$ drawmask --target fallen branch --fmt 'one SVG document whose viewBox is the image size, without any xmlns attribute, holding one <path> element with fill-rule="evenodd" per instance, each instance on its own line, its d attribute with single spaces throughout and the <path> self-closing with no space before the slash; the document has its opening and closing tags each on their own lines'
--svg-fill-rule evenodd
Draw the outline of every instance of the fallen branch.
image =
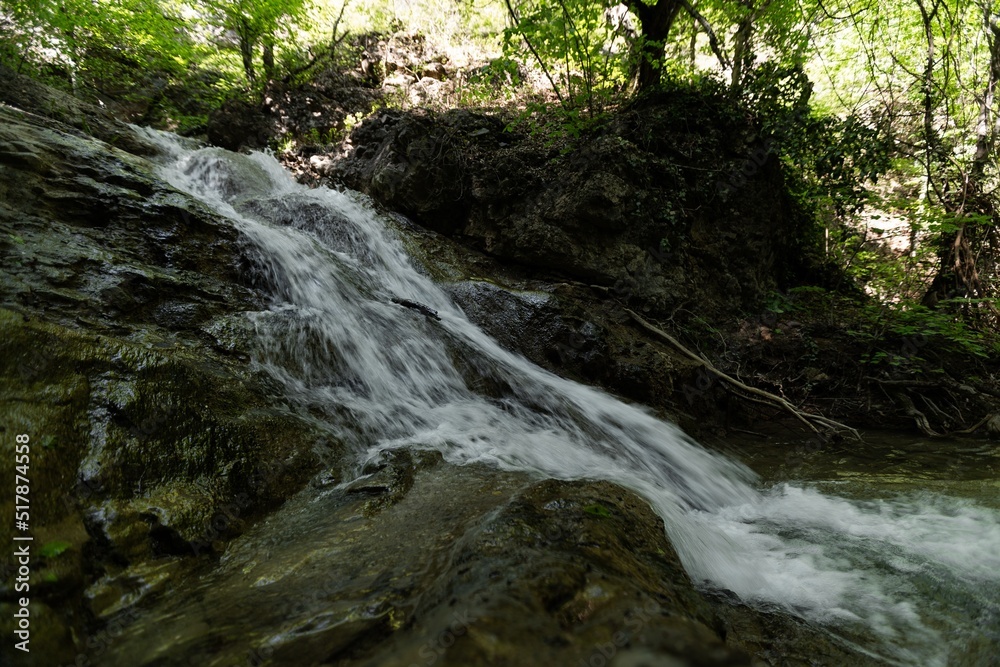
<svg viewBox="0 0 1000 667">
<path fill-rule="evenodd" d="M 822 416 L 802 411 L 781 397 L 761 389 L 750 386 L 718 370 L 705 358 L 689 349 L 668 333 L 652 324 L 630 309 L 625 308 L 626 313 L 645 330 L 665 340 L 690 359 L 703 366 L 710 372 L 728 384 L 754 397 L 758 397 L 757 401 L 784 409 L 814 432 L 819 433 L 818 425 L 833 431 L 845 431 L 851 433 L 858 441 L 862 439 L 857 430 L 848 426 Z"/>
</svg>

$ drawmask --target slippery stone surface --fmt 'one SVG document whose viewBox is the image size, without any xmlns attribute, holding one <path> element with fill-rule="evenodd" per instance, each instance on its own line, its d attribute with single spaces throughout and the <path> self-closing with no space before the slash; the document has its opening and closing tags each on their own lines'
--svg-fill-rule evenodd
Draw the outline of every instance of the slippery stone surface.
<svg viewBox="0 0 1000 667">
<path fill-rule="evenodd" d="M 155 150 L 138 137 L 127 124 L 117 119 L 107 110 L 81 101 L 66 93 L 41 85 L 5 66 L 0 64 L 0 103 L 34 116 L 33 122 L 59 128 L 60 131 L 72 133 L 79 137 L 94 137 L 124 150 L 142 155 L 149 155 Z"/>
<path fill-rule="evenodd" d="M 626 491 L 607 483 L 535 481 L 525 475 L 476 466 L 454 467 L 431 455 L 400 451 L 369 470 L 368 483 L 342 488 L 308 488 L 261 524 L 230 544 L 216 570 L 127 627 L 107 665 L 184 665 L 195 659 L 219 665 L 244 665 L 248 655 L 260 665 L 412 665 L 432 660 L 441 665 L 515 664 L 520 665 L 575 664 L 600 656 L 626 664 L 630 653 L 642 652 L 679 665 L 750 665 L 749 655 L 725 646 L 715 627 L 714 611 L 693 588 L 664 535 L 663 526 L 647 505 Z M 378 476 L 407 480 L 401 485 L 374 481 Z"/>
<path fill-rule="evenodd" d="M 84 641 L 92 616 L 110 616 L 121 602 L 88 604 L 94 582 L 132 577 L 129 569 L 164 555 L 211 553 L 217 541 L 239 533 L 245 524 L 301 486 L 320 466 L 311 446 L 321 435 L 313 425 L 284 406 L 270 383 L 249 366 L 250 334 L 232 326 L 233 314 L 262 308 L 263 295 L 243 283 L 248 263 L 234 229 L 157 179 L 146 160 L 92 139 L 31 111 L 0 108 L 0 244 L 4 257 L 0 299 L 0 402 L 4 432 L 31 435 L 32 529 L 39 544 L 66 543 L 66 552 L 32 559 L 33 577 L 48 577 L 51 585 L 33 586 L 32 602 L 64 612 L 44 615 L 53 631 Z M 13 437 L 4 438 L 3 472 L 13 477 Z M 17 599 L 10 578 L 4 576 L 0 600 Z M 118 143 L 149 149 L 125 127 L 132 139 Z M 0 507 L 12 516 L 14 499 L 6 495 Z M 13 572 L 9 554 L 4 555 L 3 572 Z M 0 537 L 9 542 L 12 526 L 4 525 Z M 64 651 L 67 643 L 53 640 L 52 650 Z M 48 99 L 49 90 L 22 99 Z M 61 653 L 38 657 L 44 665 Z"/>
<path fill-rule="evenodd" d="M 598 385 L 615 394 L 663 410 L 665 416 L 691 432 L 703 435 L 720 430 L 728 421 L 741 419 L 740 407 L 727 402 L 725 391 L 701 366 L 639 330 L 613 294 L 603 294 L 581 284 L 536 279 L 527 268 L 504 264 L 443 236 L 401 219 L 397 224 L 411 254 L 432 277 L 441 282 L 468 317 L 505 347 L 556 373 L 587 384 Z"/>
</svg>

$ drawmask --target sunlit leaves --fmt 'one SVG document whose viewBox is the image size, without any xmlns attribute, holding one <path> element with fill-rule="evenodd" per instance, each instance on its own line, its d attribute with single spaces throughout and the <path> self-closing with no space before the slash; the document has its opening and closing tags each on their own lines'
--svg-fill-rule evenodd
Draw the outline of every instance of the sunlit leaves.
<svg viewBox="0 0 1000 667">
<path fill-rule="evenodd" d="M 601 0 L 524 0 L 511 6 L 517 21 L 505 33 L 505 50 L 509 56 L 527 57 L 528 51 L 541 60 L 568 106 L 584 105 L 592 107 L 597 106 L 624 87 L 629 74 L 628 47 L 624 39 L 625 27 L 607 11 L 607 4 Z"/>
</svg>

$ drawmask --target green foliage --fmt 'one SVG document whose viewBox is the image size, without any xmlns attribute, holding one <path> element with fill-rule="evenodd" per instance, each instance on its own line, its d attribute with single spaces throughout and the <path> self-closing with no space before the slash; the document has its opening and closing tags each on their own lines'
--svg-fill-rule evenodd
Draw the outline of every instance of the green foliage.
<svg viewBox="0 0 1000 667">
<path fill-rule="evenodd" d="M 583 108 L 597 110 L 618 99 L 628 84 L 630 65 L 621 24 L 616 25 L 606 17 L 606 4 L 599 0 L 525 0 L 516 8 L 514 25 L 505 29 L 503 45 L 506 57 L 534 60 L 544 71 L 564 108 Z"/>
<path fill-rule="evenodd" d="M 760 118 L 765 132 L 773 141 L 789 172 L 798 176 L 800 197 L 810 203 L 830 206 L 838 217 L 859 210 L 867 203 L 871 186 L 890 169 L 894 143 L 886 125 L 868 122 L 855 115 L 841 117 L 814 114 L 808 103 L 813 86 L 800 66 L 782 67 L 770 63 L 762 66 L 749 75 L 743 91 L 745 102 Z"/>
<path fill-rule="evenodd" d="M 765 298 L 764 311 L 774 317 L 801 318 L 812 321 L 830 320 L 833 324 L 838 317 L 849 317 L 856 309 L 856 303 L 854 299 L 836 292 L 818 286 L 806 285 L 791 288 L 784 292 L 772 291 Z"/>
<path fill-rule="evenodd" d="M 40 1 L 16 2 L 0 0 L 0 15 L 5 13 L 12 21 L 0 38 L 0 61 L 18 71 L 97 103 L 116 103 L 116 110 L 131 120 L 145 123 L 154 122 L 169 129 L 184 130 L 203 125 L 210 109 L 218 105 L 230 92 L 231 84 L 212 62 L 217 52 L 203 21 L 190 19 L 191 6 L 172 1 L 140 0 L 68 0 L 58 3 Z"/>
<path fill-rule="evenodd" d="M 577 144 L 577 140 L 599 127 L 607 117 L 605 113 L 596 113 L 576 107 L 555 107 L 539 102 L 528 102 L 522 110 L 511 112 L 505 131 L 522 133 L 540 141 L 545 148 L 558 149 L 561 156 L 570 153 Z"/>
<path fill-rule="evenodd" d="M 245 73 L 249 82 L 254 83 L 256 79 L 255 51 L 258 46 L 262 46 L 262 58 L 265 74 L 269 79 L 273 74 L 276 42 L 278 30 L 304 14 L 306 0 L 203 0 L 211 22 L 224 29 L 233 31 L 237 36 L 239 49 Z M 286 40 L 293 37 L 294 31 L 285 32 Z"/>
<path fill-rule="evenodd" d="M 955 354 L 986 359 L 1000 352 L 1000 341 L 994 335 L 975 329 L 965 319 L 946 309 L 930 309 L 915 303 L 909 302 L 896 304 L 870 304 L 863 311 L 864 319 L 858 328 L 850 332 L 854 337 L 867 342 L 870 350 L 862 359 L 862 363 L 886 366 L 896 369 L 921 370 L 933 370 L 940 361 L 932 362 L 929 357 L 945 354 Z"/>
<path fill-rule="evenodd" d="M 6 29 L 0 35 L 0 63 L 96 103 L 115 103 L 117 110 L 136 122 L 151 123 L 181 132 L 203 130 L 209 112 L 236 94 L 258 95 L 265 82 L 257 80 L 249 87 L 241 78 L 254 79 L 258 60 L 269 77 L 303 60 L 294 19 L 303 17 L 308 0 L 198 0 L 190 3 L 177 0 L 66 0 L 56 3 L 40 0 L 21 2 L 0 0 L 0 24 L 6 20 Z"/>
<path fill-rule="evenodd" d="M 467 79 L 469 83 L 487 86 L 493 91 L 505 88 L 516 88 L 524 83 L 524 77 L 520 66 L 516 60 L 507 57 L 493 58 L 485 65 L 474 70 L 468 74 Z"/>
<path fill-rule="evenodd" d="M 40 0 L 18 2 L 2 1 L 0 9 L 12 19 L 13 27 L 3 35 L 4 48 L 0 52 L 7 64 L 20 70 L 24 69 L 50 81 L 62 80 L 75 90 L 81 81 L 101 93 L 121 93 L 142 80 L 145 72 L 153 69 L 174 75 L 182 74 L 193 53 L 193 46 L 180 15 L 181 3 L 150 0 L 119 0 L 115 1 L 65 0 L 57 3 Z"/>
<path fill-rule="evenodd" d="M 72 545 L 69 542 L 61 540 L 56 540 L 47 543 L 41 547 L 40 552 L 39 550 L 40 555 L 46 558 L 54 558 L 59 556 L 71 548 Z"/>
</svg>

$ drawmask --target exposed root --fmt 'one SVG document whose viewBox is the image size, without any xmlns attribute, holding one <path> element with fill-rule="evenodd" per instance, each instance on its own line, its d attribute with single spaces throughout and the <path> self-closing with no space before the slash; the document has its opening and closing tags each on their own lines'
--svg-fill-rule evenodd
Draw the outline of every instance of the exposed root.
<svg viewBox="0 0 1000 667">
<path fill-rule="evenodd" d="M 902 391 L 895 391 L 894 395 L 896 399 L 902 406 L 907 416 L 913 419 L 920 431 L 929 437 L 941 437 L 943 434 L 936 432 L 931 426 L 929 421 L 924 413 L 917 409 L 911 398 Z"/>
<path fill-rule="evenodd" d="M 703 366 L 707 370 L 731 387 L 750 395 L 743 398 L 786 410 L 813 432 L 820 433 L 820 427 L 836 432 L 848 432 L 860 441 L 861 437 L 856 429 L 822 416 L 802 411 L 781 397 L 761 389 L 750 386 L 718 370 L 705 358 L 689 349 L 668 333 L 652 324 L 630 309 L 624 308 L 630 317 L 644 329 L 669 343 L 688 358 Z"/>
<path fill-rule="evenodd" d="M 995 398 L 972 387 L 948 377 L 942 377 L 931 381 L 908 379 L 884 379 L 867 376 L 863 379 L 879 383 L 908 416 L 912 418 L 920 431 L 929 437 L 946 437 L 972 434 L 984 428 L 989 435 L 994 436 L 1000 435 L 1000 421 Z M 960 402 L 963 398 L 966 406 L 970 406 L 977 412 L 987 414 L 972 426 L 951 430 L 944 428 L 935 430 L 926 414 L 917 408 L 912 397 L 907 392 L 913 393 L 920 398 L 934 416 L 946 427 L 952 424 L 961 424 L 966 421 L 962 415 Z M 945 407 L 955 412 L 959 417 L 953 417 L 939 407 L 935 401 L 925 393 L 930 390 L 937 390 L 943 393 L 946 400 Z"/>
<path fill-rule="evenodd" d="M 994 435 L 1000 433 L 1000 415 L 992 414 L 988 414 L 976 424 L 970 428 L 952 432 L 951 435 L 967 435 L 971 434 L 985 426 L 987 428 L 987 432 Z"/>
</svg>

